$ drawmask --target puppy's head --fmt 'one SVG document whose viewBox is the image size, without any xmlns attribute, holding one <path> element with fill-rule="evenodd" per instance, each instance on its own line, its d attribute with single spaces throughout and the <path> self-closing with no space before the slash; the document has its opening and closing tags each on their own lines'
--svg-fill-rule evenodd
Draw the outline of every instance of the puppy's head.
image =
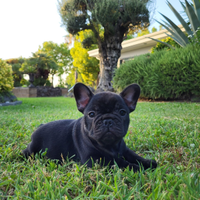
<svg viewBox="0 0 200 200">
<path fill-rule="evenodd" d="M 140 89 L 139 85 L 135 84 L 130 85 L 123 90 L 119 95 L 111 92 L 102 92 L 95 95 L 92 93 L 88 87 L 81 83 L 77 83 L 74 88 L 74 93 L 78 109 L 78 110 L 84 114 L 84 124 L 82 124 L 85 134 L 92 140 L 103 146 L 108 146 L 117 144 L 125 135 L 127 132 L 129 124 L 129 113 L 135 110 L 136 106 L 140 93 Z"/>
</svg>

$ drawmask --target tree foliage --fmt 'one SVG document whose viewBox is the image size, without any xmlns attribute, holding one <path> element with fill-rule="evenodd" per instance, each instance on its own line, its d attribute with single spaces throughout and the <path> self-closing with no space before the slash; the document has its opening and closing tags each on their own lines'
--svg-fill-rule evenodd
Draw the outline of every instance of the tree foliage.
<svg viewBox="0 0 200 200">
<path fill-rule="evenodd" d="M 147 28 L 142 28 L 142 29 L 138 31 L 137 36 L 138 37 L 139 37 L 152 33 L 157 32 L 157 29 L 154 27 L 153 26 L 151 30 L 150 30 Z"/>
<path fill-rule="evenodd" d="M 68 32 L 74 35 L 83 30 L 90 29 L 94 31 L 94 33 L 99 35 L 101 26 L 104 30 L 106 34 L 110 35 L 114 34 L 115 28 L 115 24 L 119 21 L 121 29 L 124 29 L 125 34 L 128 30 L 132 30 L 137 31 L 140 26 L 147 26 L 149 22 L 149 13 L 147 9 L 146 4 L 149 0 L 120 0 L 122 1 L 114 0 L 101 0 L 103 1 L 95 0 L 63 0 L 59 2 L 60 8 L 60 12 L 62 19 L 63 25 L 67 27 Z"/>
<path fill-rule="evenodd" d="M 70 51 L 68 47 L 67 43 L 61 43 L 60 45 L 52 42 L 53 41 L 48 41 L 50 42 L 44 42 L 42 46 L 39 46 L 38 54 L 39 53 L 44 53 L 48 56 L 58 65 L 58 69 L 56 70 L 54 74 L 58 74 L 57 73 L 60 75 L 64 73 L 68 73 L 72 60 L 70 53 Z"/>
<path fill-rule="evenodd" d="M 33 84 L 36 86 L 42 86 L 46 84 L 49 84 L 48 77 L 51 70 L 55 71 L 58 69 L 58 65 L 53 61 L 51 57 L 43 53 L 33 53 L 33 55 L 32 57 L 25 60 L 20 69 L 20 71 L 24 73 L 25 74 L 35 74 L 35 79 Z"/>
<path fill-rule="evenodd" d="M 92 38 L 92 31 L 88 30 L 87 30 L 79 32 L 75 39 L 74 46 L 70 51 L 70 53 L 73 59 L 73 65 L 74 67 L 71 73 L 67 79 L 67 84 L 71 86 L 74 84 L 75 84 L 75 73 L 77 73 L 77 81 L 82 82 L 89 85 L 94 86 L 96 81 L 98 77 L 99 69 L 99 62 L 96 58 L 90 57 L 89 58 L 88 51 L 89 50 L 96 48 L 96 45 L 94 44 L 90 45 L 90 47 L 89 49 L 82 47 L 85 46 L 81 43 L 86 40 L 85 39 L 85 38 L 89 38 L 88 35 Z"/>
<path fill-rule="evenodd" d="M 47 41 L 49 42 L 44 42 L 42 46 L 39 47 L 38 53 L 44 53 L 46 54 L 57 64 L 58 68 L 50 69 L 50 73 L 52 76 L 52 85 L 53 83 L 54 76 L 56 73 L 59 77 L 59 85 L 62 86 L 60 85 L 64 86 L 63 81 L 61 75 L 65 73 L 68 74 L 71 69 L 72 58 L 71 57 L 69 48 L 67 43 L 61 43 L 60 45 L 52 42 L 53 41 Z"/>
<path fill-rule="evenodd" d="M 137 37 L 143 36 L 151 33 L 150 32 L 147 27 L 146 29 L 145 27 L 145 29 L 139 31 L 137 35 Z"/>
</svg>

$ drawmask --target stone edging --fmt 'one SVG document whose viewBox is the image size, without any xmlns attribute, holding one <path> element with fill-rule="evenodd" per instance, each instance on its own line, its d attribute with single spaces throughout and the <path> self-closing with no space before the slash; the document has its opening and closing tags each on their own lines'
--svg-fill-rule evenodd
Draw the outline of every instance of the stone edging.
<svg viewBox="0 0 200 200">
<path fill-rule="evenodd" d="M 17 101 L 13 102 L 9 102 L 5 103 L 0 103 L 0 107 L 3 106 L 16 105 L 18 105 L 22 103 L 22 101 Z"/>
</svg>

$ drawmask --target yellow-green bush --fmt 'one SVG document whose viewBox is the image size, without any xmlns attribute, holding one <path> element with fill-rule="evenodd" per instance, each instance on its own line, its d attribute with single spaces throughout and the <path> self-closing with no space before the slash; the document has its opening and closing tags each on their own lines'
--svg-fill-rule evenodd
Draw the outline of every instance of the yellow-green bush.
<svg viewBox="0 0 200 200">
<path fill-rule="evenodd" d="M 151 53 L 156 53 L 154 52 L 159 51 L 163 49 L 170 50 L 172 49 L 168 46 L 160 42 L 157 42 L 156 46 L 152 47 L 151 49 Z M 166 38 L 159 41 L 161 41 L 166 43 L 176 48 L 180 48 L 180 44 L 179 46 L 172 38 L 168 37 Z"/>
<path fill-rule="evenodd" d="M 0 59 L 0 92 L 9 91 L 11 91 L 13 88 L 13 81 L 12 70 L 12 66 L 7 64 L 6 62 Z"/>
</svg>

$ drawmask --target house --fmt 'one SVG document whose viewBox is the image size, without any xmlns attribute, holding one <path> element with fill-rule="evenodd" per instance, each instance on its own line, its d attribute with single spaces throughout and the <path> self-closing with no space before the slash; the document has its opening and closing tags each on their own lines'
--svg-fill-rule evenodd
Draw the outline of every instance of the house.
<svg viewBox="0 0 200 200">
<path fill-rule="evenodd" d="M 151 39 L 149 39 L 152 38 L 157 39 L 159 40 L 164 39 L 169 36 L 165 35 L 167 34 L 171 34 L 165 29 L 152 33 L 139 37 L 128 40 L 123 41 L 122 44 L 121 56 L 118 61 L 118 67 L 119 67 L 121 63 L 125 60 L 133 59 L 135 57 L 143 54 L 150 53 L 151 48 L 155 46 L 157 42 Z M 98 49 L 93 49 L 95 50 L 88 51 L 89 56 L 94 57 L 96 57 L 98 60 L 99 58 L 99 54 Z M 179 27 L 183 32 L 184 30 L 184 29 L 181 24 Z"/>
</svg>

